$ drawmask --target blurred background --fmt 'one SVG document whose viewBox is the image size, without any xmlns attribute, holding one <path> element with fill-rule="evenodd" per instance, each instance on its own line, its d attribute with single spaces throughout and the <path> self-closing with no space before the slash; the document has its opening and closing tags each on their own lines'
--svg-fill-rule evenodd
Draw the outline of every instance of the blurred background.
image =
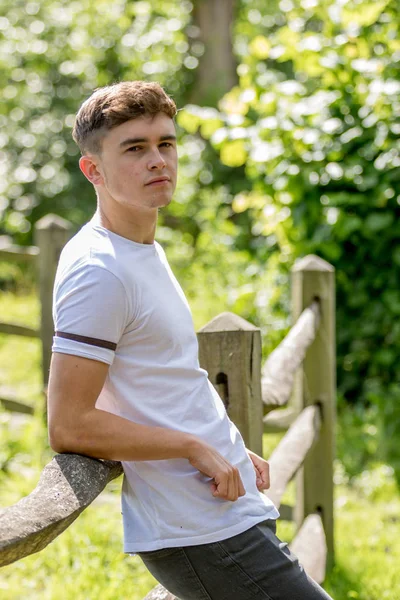
<svg viewBox="0 0 400 600">
<path fill-rule="evenodd" d="M 75 112 L 95 87 L 133 78 L 160 82 L 178 105 L 180 176 L 174 203 L 160 214 L 158 236 L 190 301 L 197 329 L 223 310 L 233 311 L 261 328 L 265 357 L 279 342 L 290 327 L 290 269 L 297 258 L 314 252 L 336 268 L 338 413 L 336 477 L 337 489 L 337 564 L 325 586 L 336 599 L 400 599 L 400 582 L 395 568 L 399 558 L 400 480 L 400 155 L 399 0 L 181 0 L 120 0 L 40 1 L 0 0 L 0 243 L 33 244 L 33 226 L 44 214 L 55 213 L 70 221 L 77 230 L 95 211 L 95 194 L 78 169 L 79 152 L 71 137 Z M 5 568 L 0 575 L 0 596 L 8 598 L 143 598 L 143 590 L 152 587 L 140 565 L 121 555 L 119 515 L 109 522 L 111 508 L 99 504 L 45 552 Z M 0 412 L 0 504 L 12 503 L 31 490 L 44 463 L 51 457 L 42 418 L 15 421 L 6 411 Z M 38 341 L 22 341 L 0 334 L 0 388 L 11 388 L 30 401 L 40 403 L 40 359 Z M 19 264 L 0 262 L 0 315 L 31 326 L 38 322 L 39 312 L 34 273 Z M 82 548 L 79 560 L 74 555 L 75 544 Z"/>
</svg>

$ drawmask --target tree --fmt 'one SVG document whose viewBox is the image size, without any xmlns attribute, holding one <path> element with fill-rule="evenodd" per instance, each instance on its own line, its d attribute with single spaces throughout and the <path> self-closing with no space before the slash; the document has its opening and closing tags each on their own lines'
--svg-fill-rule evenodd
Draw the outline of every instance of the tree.
<svg viewBox="0 0 400 600">
<path fill-rule="evenodd" d="M 268 267 L 278 263 L 281 277 L 296 257 L 313 252 L 333 263 L 337 270 L 338 378 L 340 392 L 351 402 L 378 403 L 389 433 L 395 440 L 399 433 L 400 368 L 397 359 L 400 349 L 400 293 L 398 287 L 400 272 L 400 256 L 397 244 L 400 232 L 400 153 L 398 144 L 400 95 L 398 58 L 400 50 L 397 0 L 337 2 L 333 0 L 319 3 L 309 0 L 297 1 L 280 2 L 282 13 L 266 20 L 261 18 L 238 67 L 240 82 L 219 102 L 220 110 L 213 113 L 190 107 L 179 115 L 181 124 L 193 133 L 197 131 L 211 142 L 210 152 L 216 152 L 228 173 L 219 166 L 213 170 L 213 187 L 223 186 L 231 198 L 229 219 L 237 226 L 236 249 L 250 248 L 254 256 Z M 248 3 L 248 15 L 253 9 L 253 3 Z M 242 20 L 236 30 L 245 27 Z M 261 13 L 252 16 L 258 21 Z"/>
<path fill-rule="evenodd" d="M 119 0 L 111 4 L 105 0 L 98 0 L 95 11 L 91 1 L 74 2 L 46 0 L 33 2 L 3 0 L 0 21 L 0 79 L 3 95 L 0 111 L 1 136 L 0 233 L 11 234 L 18 243 L 31 242 L 32 224 L 47 212 L 59 213 L 79 226 L 94 210 L 94 197 L 90 186 L 82 179 L 77 166 L 78 150 L 71 138 L 71 131 L 77 107 L 94 88 L 122 79 L 137 79 L 158 80 L 180 101 L 190 83 L 194 57 L 191 53 L 185 29 L 190 22 L 191 2 L 166 0 L 151 3 Z"/>
<path fill-rule="evenodd" d="M 190 96 L 190 101 L 199 105 L 216 106 L 220 98 L 234 86 L 238 81 L 236 70 L 237 65 L 233 50 L 233 43 L 232 39 L 235 9 L 237 4 L 236 0 L 220 0 L 216 2 L 212 0 L 198 0 L 194 2 L 193 23 L 198 29 L 198 36 L 194 44 L 201 44 L 202 53 L 200 58 Z"/>
</svg>

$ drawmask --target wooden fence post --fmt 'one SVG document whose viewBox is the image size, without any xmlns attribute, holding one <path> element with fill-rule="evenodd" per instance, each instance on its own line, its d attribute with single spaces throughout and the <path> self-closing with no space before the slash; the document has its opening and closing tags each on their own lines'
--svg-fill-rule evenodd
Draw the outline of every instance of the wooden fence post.
<svg viewBox="0 0 400 600">
<path fill-rule="evenodd" d="M 39 292 L 41 307 L 41 322 L 42 364 L 43 384 L 47 387 L 51 355 L 51 351 L 54 329 L 52 314 L 52 298 L 55 275 L 60 254 L 63 247 L 67 242 L 71 236 L 72 226 L 68 221 L 56 215 L 48 214 L 35 223 L 35 242 L 39 249 L 38 263 L 39 267 Z"/>
<path fill-rule="evenodd" d="M 321 311 L 321 321 L 316 338 L 308 350 L 302 367 L 296 375 L 293 397 L 294 409 L 299 412 L 308 405 L 319 403 L 321 410 L 322 422 L 319 439 L 308 454 L 303 466 L 296 475 L 296 504 L 294 514 L 298 528 L 309 514 L 319 512 L 323 522 L 327 545 L 327 566 L 332 568 L 334 557 L 333 519 L 333 471 L 336 399 L 335 298 L 335 271 L 333 266 L 316 256 L 310 255 L 296 262 L 292 270 L 292 312 L 294 323 L 305 308 L 315 299 L 319 299 Z"/>
<path fill-rule="evenodd" d="M 207 370 L 211 382 L 217 390 L 225 404 L 229 416 L 243 436 L 246 447 L 262 456 L 263 412 L 261 394 L 261 339 L 260 330 L 242 318 L 232 313 L 226 313 L 219 314 L 198 332 L 199 350 L 199 359 L 201 367 Z"/>
</svg>

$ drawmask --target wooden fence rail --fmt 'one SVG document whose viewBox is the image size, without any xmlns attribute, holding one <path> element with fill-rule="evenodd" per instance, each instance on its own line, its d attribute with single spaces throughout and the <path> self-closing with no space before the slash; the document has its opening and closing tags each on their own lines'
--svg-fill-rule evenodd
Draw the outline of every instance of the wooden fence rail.
<svg viewBox="0 0 400 600">
<path fill-rule="evenodd" d="M 272 408 L 286 405 L 289 401 L 293 386 L 295 374 L 303 361 L 307 350 L 314 340 L 317 332 L 320 321 L 320 305 L 318 300 L 314 300 L 309 307 L 305 308 L 298 320 L 281 343 L 271 354 L 265 363 L 262 372 L 262 396 L 264 404 L 271 410 Z"/>
<path fill-rule="evenodd" d="M 122 473 L 122 467 L 119 462 L 101 461 L 80 455 L 66 454 L 55 456 L 49 464 L 44 468 L 37 486 L 30 495 L 22 499 L 17 503 L 0 511 L 0 567 L 11 563 L 41 550 L 62 533 L 101 492 L 107 484 Z"/>
<path fill-rule="evenodd" d="M 4 260 L 8 262 L 12 261 L 32 263 L 36 262 L 37 257 L 39 253 L 39 248 L 35 246 L 19 246 L 12 244 L 0 248 L 0 260 Z"/>
<path fill-rule="evenodd" d="M 317 439 L 321 428 L 321 419 L 320 410 L 318 405 L 308 407 L 301 413 L 273 452 L 269 459 L 270 469 L 271 487 L 266 493 L 278 507 L 281 503 L 281 500 L 288 484 L 301 467 L 310 449 Z"/>
<path fill-rule="evenodd" d="M 41 334 L 40 330 L 37 330 L 29 327 L 18 325 L 11 323 L 0 323 L 0 333 L 4 334 L 21 336 L 26 337 L 40 338 Z"/>
<path fill-rule="evenodd" d="M 310 256 L 295 265 L 292 276 L 293 314 L 296 324 L 282 343 L 269 358 L 261 376 L 261 331 L 236 315 L 224 312 L 198 332 L 200 365 L 208 371 L 210 379 L 221 395 L 230 416 L 238 426 L 248 447 L 262 455 L 263 415 L 263 402 L 276 409 L 264 418 L 266 428 L 289 429 L 269 459 L 271 472 L 271 488 L 266 493 L 279 506 L 288 482 L 296 476 L 297 493 L 294 511 L 298 532 L 291 546 L 307 570 L 317 581 L 322 582 L 325 576 L 326 562 L 330 567 L 333 562 L 333 445 L 335 402 L 334 300 L 334 269 L 318 257 Z M 58 455 L 45 467 L 36 490 L 15 505 L 0 511 L 0 567 L 42 549 L 70 525 L 104 488 L 106 484 L 121 473 L 121 463 L 102 461 L 76 455 Z M 147 595 L 145 600 L 174 600 L 174 596 L 159 585 Z M 275 408 L 286 403 L 290 394 L 289 383 L 295 381 L 289 408 Z M 283 512 L 290 517 L 291 509 L 286 508 Z"/>
</svg>

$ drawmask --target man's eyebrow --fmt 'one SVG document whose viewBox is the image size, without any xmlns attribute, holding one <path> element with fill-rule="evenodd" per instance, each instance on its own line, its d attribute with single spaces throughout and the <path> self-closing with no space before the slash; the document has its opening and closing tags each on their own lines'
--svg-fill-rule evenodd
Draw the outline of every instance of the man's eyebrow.
<svg viewBox="0 0 400 600">
<path fill-rule="evenodd" d="M 147 143 L 150 139 L 141 137 L 142 138 L 128 138 L 124 140 L 120 143 L 120 147 L 124 147 L 129 145 L 133 145 L 139 143 Z M 159 140 L 160 142 L 165 141 L 172 140 L 176 141 L 176 136 L 172 134 L 168 134 L 166 135 L 160 136 Z"/>
</svg>

